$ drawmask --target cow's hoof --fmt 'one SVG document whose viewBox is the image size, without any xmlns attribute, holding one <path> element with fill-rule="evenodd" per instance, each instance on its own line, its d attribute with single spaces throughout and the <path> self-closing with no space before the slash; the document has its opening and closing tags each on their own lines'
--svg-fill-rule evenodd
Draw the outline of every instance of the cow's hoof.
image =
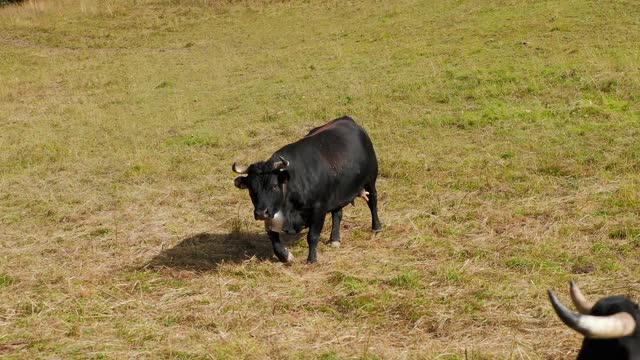
<svg viewBox="0 0 640 360">
<path fill-rule="evenodd" d="M 331 247 L 335 248 L 339 248 L 340 246 L 340 241 L 331 241 L 330 244 Z"/>
<path fill-rule="evenodd" d="M 376 228 L 372 229 L 372 233 L 376 234 L 382 232 L 382 227 L 378 228 Z"/>
<path fill-rule="evenodd" d="M 294 257 L 291 252 L 289 252 L 287 258 L 286 262 L 289 263 L 291 263 L 294 259 Z"/>
</svg>

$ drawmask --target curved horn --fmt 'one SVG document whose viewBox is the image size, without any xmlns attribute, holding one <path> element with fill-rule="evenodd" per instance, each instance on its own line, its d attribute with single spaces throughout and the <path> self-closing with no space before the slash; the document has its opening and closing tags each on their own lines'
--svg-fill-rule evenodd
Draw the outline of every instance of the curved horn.
<svg viewBox="0 0 640 360">
<path fill-rule="evenodd" d="M 282 170 L 288 167 L 290 163 L 285 159 L 281 156 L 278 156 L 280 160 L 273 163 L 273 169 L 276 170 Z"/>
<path fill-rule="evenodd" d="M 248 167 L 240 166 L 239 166 L 234 162 L 232 166 L 232 170 L 237 173 L 240 174 L 247 174 L 248 172 Z"/>
<path fill-rule="evenodd" d="M 563 305 L 551 290 L 548 290 L 549 298 L 556 313 L 565 324 L 580 333 L 589 338 L 600 339 L 610 339 L 628 336 L 634 332 L 636 325 L 634 318 L 626 312 L 622 312 L 607 316 L 597 316 L 577 314 L 572 312 Z"/>
<path fill-rule="evenodd" d="M 572 301 L 576 308 L 580 314 L 590 314 L 593 304 L 588 301 L 577 286 L 574 281 L 570 281 L 570 293 Z"/>
</svg>

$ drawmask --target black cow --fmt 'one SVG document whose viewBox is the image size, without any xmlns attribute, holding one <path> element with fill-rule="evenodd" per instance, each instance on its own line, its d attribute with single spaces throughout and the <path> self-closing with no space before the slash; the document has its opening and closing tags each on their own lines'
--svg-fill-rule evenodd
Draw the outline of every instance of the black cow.
<svg viewBox="0 0 640 360">
<path fill-rule="evenodd" d="M 232 168 L 235 172 L 245 175 L 237 177 L 234 182 L 236 187 L 248 190 L 254 206 L 254 216 L 256 220 L 264 220 L 269 237 L 272 242 L 274 253 L 280 261 L 287 262 L 293 258 L 281 242 L 279 236 L 281 232 L 291 234 L 298 233 L 304 228 L 309 227 L 307 238 L 309 249 L 307 262 L 312 263 L 316 261 L 316 249 L 327 212 L 332 213 L 332 228 L 330 239 L 332 246 L 338 246 L 340 239 L 339 228 L 342 217 L 342 208 L 359 196 L 366 199 L 371 212 L 373 232 L 378 232 L 382 229 L 377 213 L 377 199 L 376 182 L 378 170 L 376 155 L 370 139 L 366 132 L 349 117 L 341 117 L 310 131 L 305 137 L 278 150 L 266 161 L 257 162 L 247 167 L 238 166 L 234 163 Z"/>
<path fill-rule="evenodd" d="M 606 297 L 593 304 L 587 301 L 573 281 L 570 284 L 571 298 L 579 313 L 574 313 L 566 308 L 557 298 L 551 290 L 548 291 L 549 298 L 556 313 L 565 324 L 585 336 L 582 346 L 577 358 L 579 360 L 597 359 L 620 360 L 640 360 L 640 310 L 637 304 L 625 297 L 621 296 Z"/>
</svg>

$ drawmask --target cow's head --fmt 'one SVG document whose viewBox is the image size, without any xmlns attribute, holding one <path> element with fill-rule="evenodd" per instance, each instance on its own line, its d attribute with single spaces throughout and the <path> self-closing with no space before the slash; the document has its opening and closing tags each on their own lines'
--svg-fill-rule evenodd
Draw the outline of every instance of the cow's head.
<svg viewBox="0 0 640 360">
<path fill-rule="evenodd" d="M 570 284 L 570 295 L 578 313 L 572 312 L 562 304 L 551 290 L 548 291 L 549 298 L 556 313 L 565 324 L 585 336 L 584 343 L 577 359 L 626 358 L 632 359 L 631 355 L 640 351 L 640 310 L 636 304 L 624 296 L 616 296 L 606 297 L 593 304 L 586 300 L 573 280 Z"/>
<path fill-rule="evenodd" d="M 254 163 L 247 167 L 238 166 L 235 162 L 232 167 L 233 171 L 243 175 L 236 178 L 234 181 L 235 186 L 240 189 L 248 189 L 254 208 L 254 216 L 256 220 L 263 220 L 272 219 L 276 213 L 282 209 L 286 190 L 286 186 L 288 179 L 288 174 L 286 170 L 290 163 L 280 156 L 278 160 Z"/>
</svg>

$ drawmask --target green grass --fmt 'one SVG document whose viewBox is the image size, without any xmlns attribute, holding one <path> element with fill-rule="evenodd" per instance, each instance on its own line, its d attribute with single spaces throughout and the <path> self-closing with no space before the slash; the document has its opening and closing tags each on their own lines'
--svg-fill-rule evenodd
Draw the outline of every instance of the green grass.
<svg viewBox="0 0 640 360">
<path fill-rule="evenodd" d="M 15 279 L 8 275 L 4 274 L 0 274 L 0 288 L 7 287 L 12 285 L 15 283 Z"/>
<path fill-rule="evenodd" d="M 402 273 L 391 278 L 389 282 L 392 286 L 402 288 L 419 290 L 421 280 L 421 276 L 419 272 L 411 270 L 412 271 L 406 271 Z"/>
<path fill-rule="evenodd" d="M 169 0 L 58 1 L 40 0 L 0 8 L 0 355 L 21 358 L 254 358 L 355 359 L 390 358 L 563 358 L 575 355 L 581 339 L 557 320 L 545 296 L 551 287 L 566 300 L 566 281 L 574 278 L 591 298 L 620 293 L 638 299 L 640 206 L 640 47 L 640 11 L 633 1 L 603 5 L 591 1 L 489 2 L 455 1 L 332 2 Z M 344 114 L 352 116 L 371 134 L 380 162 L 380 214 L 385 231 L 372 238 L 368 210 L 362 201 L 345 210 L 342 248 L 319 247 L 319 264 L 304 266 L 305 241 L 289 246 L 297 260 L 291 267 L 275 263 L 262 226 L 253 220 L 249 196 L 233 187 L 232 163 L 262 161 L 281 146 L 304 135 L 309 129 Z"/>
</svg>

